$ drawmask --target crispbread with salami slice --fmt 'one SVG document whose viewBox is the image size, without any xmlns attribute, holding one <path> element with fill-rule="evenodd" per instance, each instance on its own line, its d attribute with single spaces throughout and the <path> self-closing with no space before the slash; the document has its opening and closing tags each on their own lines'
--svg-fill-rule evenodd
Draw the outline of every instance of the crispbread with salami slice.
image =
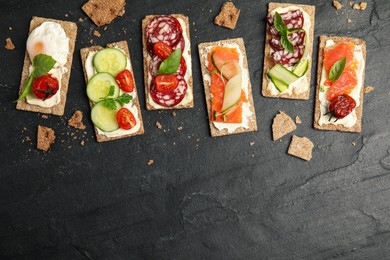
<svg viewBox="0 0 390 260">
<path fill-rule="evenodd" d="M 71 68 L 77 33 L 77 25 L 72 22 L 50 19 L 38 17 L 33 17 L 30 23 L 29 33 L 33 32 L 32 31 L 43 23 L 49 21 L 57 23 L 61 25 L 69 39 L 69 52 L 67 57 L 67 61 L 65 65 L 67 71 L 62 77 L 61 82 L 60 97 L 60 101 L 58 104 L 51 107 L 41 107 L 37 105 L 28 104 L 25 99 L 23 99 L 17 102 L 16 108 L 20 110 L 50 114 L 62 116 L 64 113 L 68 89 L 68 85 L 70 77 L 71 72 Z M 29 57 L 27 50 L 26 49 L 25 55 L 20 88 L 19 91 L 19 95 L 22 93 L 29 76 L 29 67 L 33 64 Z"/>
<path fill-rule="evenodd" d="M 134 133 L 122 135 L 121 136 L 109 137 L 103 134 L 99 134 L 98 128 L 94 125 L 96 137 L 98 142 L 102 142 L 114 140 L 123 138 L 133 136 L 144 134 L 144 129 L 142 117 L 140 107 L 136 85 L 133 91 L 135 91 L 136 97 L 130 102 L 133 102 L 133 105 L 137 107 L 138 114 L 136 116 L 140 123 L 140 127 L 138 131 Z M 88 77 L 86 67 L 86 63 L 89 53 L 101 50 L 104 47 L 98 46 L 91 46 L 93 47 L 83 48 L 80 51 L 81 58 L 83 66 L 85 81 L 88 85 Z M 126 56 L 130 61 L 130 70 L 133 75 L 133 71 L 131 63 L 130 51 L 129 51 L 127 41 L 122 41 L 118 42 L 111 43 L 106 45 L 107 48 L 116 48 L 120 49 L 125 52 Z M 93 108 L 93 103 L 94 102 L 90 101 L 90 107 Z"/>
<path fill-rule="evenodd" d="M 194 108 L 193 93 L 193 81 L 192 77 L 191 56 L 190 36 L 189 21 L 188 17 L 182 14 L 169 14 L 177 19 L 181 19 L 185 25 L 182 29 L 186 36 L 185 43 L 185 50 L 182 56 L 187 55 L 186 61 L 187 69 L 188 76 L 187 83 L 188 88 L 184 99 L 178 104 L 174 106 L 161 106 L 155 103 L 152 98 L 150 94 L 150 83 L 153 78 L 149 72 L 149 69 L 151 58 L 147 48 L 146 28 L 149 23 L 156 15 L 149 15 L 145 17 L 142 21 L 142 34 L 143 50 L 144 72 L 144 78 L 146 106 L 147 110 L 173 109 Z"/>
<path fill-rule="evenodd" d="M 309 15 L 311 24 L 309 32 L 307 32 L 306 50 L 310 56 L 309 57 L 309 62 L 308 69 L 304 77 L 306 77 L 308 84 L 307 90 L 303 92 L 299 93 L 293 90 L 291 94 L 288 93 L 278 92 L 274 86 L 270 85 L 271 81 L 267 74 L 270 69 L 274 67 L 276 63 L 271 56 L 271 47 L 269 42 L 272 38 L 272 35 L 270 31 L 270 27 L 268 23 L 266 23 L 266 34 L 264 54 L 263 81 L 262 79 L 262 95 L 266 97 L 282 98 L 293 99 L 301 99 L 305 100 L 309 99 L 310 91 L 311 72 L 314 30 L 315 6 L 294 4 L 280 3 L 269 3 L 268 8 L 268 13 L 269 13 L 277 8 L 281 8 L 296 7 L 300 8 L 304 11 Z M 270 87 L 275 88 L 275 91 L 271 91 Z"/>
<path fill-rule="evenodd" d="M 340 124 L 339 125 L 331 124 L 323 124 L 321 125 L 318 123 L 321 117 L 321 102 L 319 96 L 321 87 L 320 85 L 323 67 L 324 57 L 324 51 L 326 43 L 329 39 L 336 43 L 343 42 L 353 43 L 358 46 L 361 46 L 364 63 L 366 63 L 366 45 L 365 41 L 361 39 L 345 37 L 327 36 L 320 36 L 318 56 L 317 80 L 316 93 L 315 107 L 314 118 L 314 128 L 320 130 L 335 130 L 349 132 L 361 132 L 362 124 L 363 97 L 364 85 L 364 69 L 362 75 L 358 75 L 358 77 L 362 76 L 361 81 L 363 85 L 361 86 L 359 104 L 355 109 L 356 115 L 356 122 L 353 127 L 346 127 Z"/>
<path fill-rule="evenodd" d="M 249 104 L 249 108 L 248 125 L 247 127 L 241 126 L 230 132 L 225 128 L 219 129 L 215 126 L 213 122 L 209 120 L 209 124 L 212 137 L 215 137 L 233 134 L 256 131 L 257 129 L 257 125 L 251 86 L 250 77 L 247 60 L 246 52 L 243 39 L 241 38 L 235 38 L 237 39 L 220 40 L 222 41 L 202 43 L 198 45 L 199 54 L 201 65 L 205 95 L 208 113 L 210 119 L 213 114 L 211 105 L 212 99 L 210 88 L 210 73 L 208 70 L 208 58 L 209 48 L 216 46 L 222 46 L 226 45 L 230 47 L 232 45 L 237 47 L 241 56 L 242 54 L 242 71 L 247 74 L 248 80 L 248 89 L 247 97 Z M 225 123 L 228 125 L 230 123 Z"/>
</svg>

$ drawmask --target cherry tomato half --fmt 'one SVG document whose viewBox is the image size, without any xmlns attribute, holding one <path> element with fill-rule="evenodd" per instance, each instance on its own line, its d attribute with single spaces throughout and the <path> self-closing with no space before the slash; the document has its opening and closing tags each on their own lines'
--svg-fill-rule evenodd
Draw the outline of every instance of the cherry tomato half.
<svg viewBox="0 0 390 260">
<path fill-rule="evenodd" d="M 332 115 L 338 119 L 342 119 L 348 115 L 355 109 L 356 105 L 356 101 L 350 96 L 346 94 L 344 94 L 338 96 L 332 100 L 330 105 L 329 106 L 329 110 Z"/>
<path fill-rule="evenodd" d="M 137 123 L 135 118 L 132 112 L 126 108 L 122 107 L 118 112 L 116 116 L 117 121 L 120 127 L 121 128 L 127 130 L 128 130 L 134 127 L 136 124 Z"/>
<path fill-rule="evenodd" d="M 161 60 L 165 60 L 168 56 L 172 54 L 174 50 L 168 45 L 165 43 L 161 41 L 160 42 L 156 42 L 153 47 L 154 51 L 154 52 Z"/>
<path fill-rule="evenodd" d="M 178 86 L 179 82 L 178 78 L 174 75 L 168 74 L 162 74 L 155 77 L 156 90 L 162 93 L 169 93 L 176 89 Z"/>
<path fill-rule="evenodd" d="M 46 74 L 42 76 L 33 80 L 32 86 L 32 90 L 36 97 L 40 99 L 45 100 L 50 98 L 57 93 L 57 92 L 59 88 L 59 84 L 58 79 L 54 77 L 49 74 Z"/>
<path fill-rule="evenodd" d="M 125 92 L 131 92 L 133 91 L 135 87 L 134 80 L 132 73 L 128 70 L 123 70 L 123 71 L 119 73 L 116 77 L 116 81 L 121 89 Z"/>
</svg>

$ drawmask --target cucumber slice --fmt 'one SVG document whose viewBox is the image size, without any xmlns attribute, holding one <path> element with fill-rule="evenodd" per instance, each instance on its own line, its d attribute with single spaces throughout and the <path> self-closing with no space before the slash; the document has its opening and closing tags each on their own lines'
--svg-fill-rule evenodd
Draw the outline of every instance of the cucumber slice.
<svg viewBox="0 0 390 260">
<path fill-rule="evenodd" d="M 287 69 L 283 66 L 279 64 L 277 64 L 268 72 L 268 76 L 273 79 L 276 80 L 278 80 L 282 82 L 287 85 L 289 85 L 299 79 L 299 77 Z"/>
<path fill-rule="evenodd" d="M 103 49 L 96 53 L 93 60 L 94 66 L 97 72 L 105 72 L 109 73 L 115 77 L 116 77 L 118 73 L 126 69 L 127 61 L 126 55 L 121 51 L 117 49 L 113 48 L 105 48 L 107 49 Z"/>
<path fill-rule="evenodd" d="M 216 49 L 211 55 L 211 60 L 213 64 L 218 71 L 225 79 L 229 80 L 238 74 L 240 70 L 240 67 L 238 63 L 234 60 L 232 60 L 231 55 L 228 54 L 230 53 L 225 53 L 220 49 Z"/>
<path fill-rule="evenodd" d="M 289 85 L 288 85 L 281 81 L 277 79 L 272 77 L 271 75 L 270 77 L 271 81 L 272 81 L 276 88 L 279 92 L 283 92 L 288 89 Z"/>
<path fill-rule="evenodd" d="M 100 102 L 94 105 L 91 111 L 91 118 L 94 125 L 100 129 L 105 132 L 111 132 L 116 130 L 120 128 L 119 127 L 116 117 L 117 113 L 121 107 L 121 106 L 117 101 L 116 104 L 117 110 L 112 110 L 108 108 L 105 106 L 103 101 Z"/>
<path fill-rule="evenodd" d="M 95 75 L 89 80 L 89 81 L 87 85 L 87 90 L 86 88 L 88 98 L 95 103 L 101 101 L 101 99 L 107 97 L 109 93 L 111 85 L 112 86 L 114 86 L 114 94 L 109 97 L 113 98 L 117 98 L 118 97 L 120 93 L 120 89 L 115 79 L 111 74 L 107 73 L 99 73 Z"/>
<path fill-rule="evenodd" d="M 241 70 L 240 68 L 239 74 L 235 76 L 228 81 L 225 86 L 224 96 L 222 108 L 222 113 L 227 110 L 233 106 L 240 100 L 241 95 L 242 75 Z"/>
<path fill-rule="evenodd" d="M 297 65 L 292 72 L 299 77 L 302 77 L 307 72 L 308 68 L 309 61 L 307 60 L 301 60 Z"/>
</svg>

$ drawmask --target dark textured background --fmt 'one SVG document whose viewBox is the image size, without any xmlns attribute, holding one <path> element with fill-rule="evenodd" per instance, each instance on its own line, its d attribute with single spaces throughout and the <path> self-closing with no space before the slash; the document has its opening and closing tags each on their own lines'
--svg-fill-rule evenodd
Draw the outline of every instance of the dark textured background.
<svg viewBox="0 0 390 260">
<path fill-rule="evenodd" d="M 316 6 L 314 58 L 317 54 L 318 36 L 324 34 L 359 37 L 367 41 L 366 85 L 374 85 L 375 91 L 365 95 L 364 106 L 363 131 L 359 134 L 319 131 L 312 129 L 316 57 L 314 61 L 310 101 L 299 101 L 264 98 L 260 95 L 267 1 L 243 0 L 233 2 L 242 10 L 237 27 L 233 31 L 213 25 L 212 21 L 224 1 L 190 0 L 164 1 L 128 1 L 125 15 L 109 25 L 107 32 L 100 28 L 101 38 L 93 37 L 94 25 L 80 9 L 84 1 L 2 0 L 0 6 L 1 61 L 0 66 L 0 259 L 223 259 L 318 259 L 327 258 L 350 259 L 390 259 L 390 142 L 389 117 L 390 1 L 369 1 L 366 11 L 355 11 L 343 0 L 344 7 L 336 12 L 330 0 L 292 1 Z M 93 131 L 79 54 L 80 48 L 90 46 L 90 38 L 98 45 L 120 40 L 128 40 L 145 124 L 145 135 L 106 143 L 96 143 Z M 143 15 L 182 12 L 190 17 L 195 109 L 177 111 L 177 116 L 173 117 L 170 111 L 145 111 L 141 46 L 141 22 Z M 13 102 L 17 97 L 30 18 L 34 15 L 78 22 L 78 35 L 65 114 L 61 117 L 51 116 L 46 120 L 36 113 L 17 111 Z M 198 43 L 229 38 L 243 37 L 246 44 L 259 132 L 214 139 L 210 137 L 197 49 Z M 292 133 L 276 142 L 271 141 L 271 122 L 280 109 L 293 117 L 299 115 L 303 122 L 293 134 L 309 137 L 315 144 L 312 161 L 307 162 L 286 154 Z M 55 129 L 57 138 L 49 153 L 36 150 L 36 130 L 39 123 Z M 77 108 L 85 113 L 86 133 L 67 126 L 67 120 Z M 11 37 L 17 48 L 13 51 L 4 50 L 6 37 Z M 162 123 L 163 129 L 155 128 L 156 120 Z M 154 159 L 154 165 L 147 166 L 148 159 Z"/>
</svg>

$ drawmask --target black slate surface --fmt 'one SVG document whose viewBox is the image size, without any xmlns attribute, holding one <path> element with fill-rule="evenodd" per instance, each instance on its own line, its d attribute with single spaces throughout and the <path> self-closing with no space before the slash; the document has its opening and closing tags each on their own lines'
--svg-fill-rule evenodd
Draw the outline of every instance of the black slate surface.
<svg viewBox="0 0 390 260">
<path fill-rule="evenodd" d="M 265 98 L 261 96 L 260 86 L 262 71 L 266 13 L 268 1 L 242 0 L 233 1 L 242 11 L 235 31 L 221 28 L 211 23 L 224 1 L 189 0 L 167 1 L 128 1 L 125 15 L 108 26 L 108 30 L 99 29 L 101 38 L 92 36 L 96 28 L 80 8 L 84 1 L 2 0 L 0 4 L 1 27 L 0 70 L 0 259 L 327 259 L 390 259 L 390 143 L 389 116 L 390 2 L 385 0 L 369 0 L 366 11 L 355 11 L 343 0 L 343 9 L 336 11 L 329 0 L 291 2 L 316 5 L 314 58 L 317 54 L 318 36 L 324 34 L 365 38 L 367 42 L 366 85 L 373 85 L 376 89 L 365 96 L 364 105 L 363 132 L 358 134 L 320 131 L 313 130 L 314 87 L 316 63 L 314 59 L 310 101 L 299 101 Z M 79 53 L 80 48 L 90 46 L 90 38 L 98 45 L 120 40 L 128 40 L 145 124 L 145 135 L 106 143 L 96 143 L 91 121 Z M 175 118 L 168 112 L 146 111 L 143 90 L 141 23 L 143 15 L 182 12 L 190 17 L 195 106 L 192 110 L 178 110 Z M 16 110 L 13 102 L 17 97 L 29 24 L 32 15 L 78 22 L 78 35 L 65 113 L 64 117 L 50 116 L 46 120 L 39 114 Z M 197 49 L 198 43 L 243 36 L 246 45 L 259 131 L 252 133 L 214 139 L 210 137 Z M 271 122 L 280 109 L 293 117 L 299 115 L 303 122 L 293 134 L 309 137 L 315 144 L 312 161 L 306 162 L 286 154 L 291 134 L 274 143 L 271 139 Z M 49 153 L 36 150 L 36 131 L 38 123 L 55 129 L 57 138 Z M 86 133 L 67 127 L 67 120 L 77 108 L 86 114 Z M 6 37 L 11 37 L 16 47 L 14 51 L 4 50 Z M 163 125 L 163 130 L 155 127 L 157 120 Z M 149 159 L 155 160 L 152 166 L 146 165 Z"/>
</svg>

